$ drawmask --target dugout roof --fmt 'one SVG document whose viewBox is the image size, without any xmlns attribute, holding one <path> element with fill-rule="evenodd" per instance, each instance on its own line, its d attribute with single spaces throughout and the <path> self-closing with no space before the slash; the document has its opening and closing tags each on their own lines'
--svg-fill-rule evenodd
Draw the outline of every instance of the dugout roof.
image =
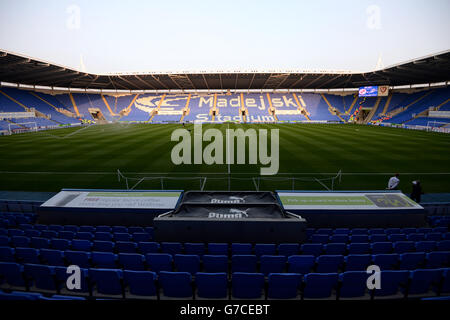
<svg viewBox="0 0 450 320">
<path fill-rule="evenodd" d="M 284 72 L 280 71 L 268 72 L 228 72 L 166 73 L 106 74 L 105 75 L 88 73 L 0 50 L 0 82 L 57 87 L 93 89 L 132 90 L 229 90 L 269 89 L 320 89 L 353 88 L 370 85 L 387 85 L 394 86 L 441 82 L 450 80 L 450 51 L 442 52 L 378 70 L 362 73 L 314 71 L 302 71 Z"/>
</svg>

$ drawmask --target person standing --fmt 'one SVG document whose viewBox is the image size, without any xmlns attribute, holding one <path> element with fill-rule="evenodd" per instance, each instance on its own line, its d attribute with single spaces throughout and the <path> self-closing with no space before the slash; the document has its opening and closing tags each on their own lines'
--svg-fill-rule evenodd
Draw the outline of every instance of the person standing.
<svg viewBox="0 0 450 320">
<path fill-rule="evenodd" d="M 393 190 L 397 190 L 400 180 L 399 178 L 399 174 L 397 172 L 394 176 L 389 179 L 388 184 L 388 188 L 386 189 Z"/>
<path fill-rule="evenodd" d="M 415 180 L 417 181 L 412 181 L 412 191 L 410 197 L 413 200 L 418 203 L 420 203 L 421 199 L 421 195 L 423 194 L 421 185 L 419 180 Z"/>
</svg>

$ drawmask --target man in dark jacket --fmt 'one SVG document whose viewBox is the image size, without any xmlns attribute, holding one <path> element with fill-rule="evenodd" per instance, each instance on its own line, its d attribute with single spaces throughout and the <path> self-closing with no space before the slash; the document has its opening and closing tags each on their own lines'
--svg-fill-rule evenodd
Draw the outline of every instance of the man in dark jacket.
<svg viewBox="0 0 450 320">
<path fill-rule="evenodd" d="M 420 203 L 421 199 L 421 195 L 423 194 L 421 185 L 419 180 L 417 180 L 412 182 L 412 191 L 410 197 L 413 200 L 418 203 Z"/>
</svg>

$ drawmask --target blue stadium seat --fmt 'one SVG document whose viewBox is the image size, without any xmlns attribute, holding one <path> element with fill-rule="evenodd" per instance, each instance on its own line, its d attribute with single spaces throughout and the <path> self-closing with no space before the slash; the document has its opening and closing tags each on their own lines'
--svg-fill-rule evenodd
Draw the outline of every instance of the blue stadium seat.
<svg viewBox="0 0 450 320">
<path fill-rule="evenodd" d="M 11 262 L 0 262 L 0 287 L 13 290 L 16 289 L 22 290 L 26 288 L 27 285 L 23 276 L 23 272 L 24 270 L 23 266 L 17 263 Z"/>
<path fill-rule="evenodd" d="M 350 229 L 348 228 L 337 228 L 334 230 L 334 234 L 337 235 L 339 234 L 348 235 L 350 234 Z"/>
<path fill-rule="evenodd" d="M 117 268 L 117 263 L 116 265 L 117 257 L 115 254 L 108 252 L 93 252 L 91 253 L 92 263 L 93 267 L 102 269 L 105 268 L 110 268 L 114 269 Z"/>
<path fill-rule="evenodd" d="M 228 271 L 228 257 L 225 255 L 204 255 L 203 258 L 203 266 L 204 272 L 209 273 L 227 273 Z"/>
<path fill-rule="evenodd" d="M 426 233 L 425 236 L 425 240 L 432 241 L 438 241 L 442 240 L 442 234 L 440 233 Z"/>
<path fill-rule="evenodd" d="M 389 241 L 394 242 L 402 241 L 406 241 L 406 235 L 404 234 L 390 234 L 388 237 Z"/>
<path fill-rule="evenodd" d="M 64 266 L 65 264 L 64 259 L 64 255 L 63 251 L 51 249 L 40 249 L 40 257 L 42 262 L 48 265 L 57 266 Z"/>
<path fill-rule="evenodd" d="M 200 259 L 198 255 L 192 255 L 176 254 L 174 257 L 174 263 L 177 271 L 180 272 L 188 272 L 192 275 L 195 275 L 200 269 Z"/>
<path fill-rule="evenodd" d="M 112 230 L 111 227 L 107 226 L 97 226 L 95 231 L 97 232 L 110 233 L 111 233 Z"/>
<path fill-rule="evenodd" d="M 15 251 L 13 248 L 9 247 L 3 247 L 5 246 L 1 247 L 0 248 L 0 261 L 3 262 L 15 262 Z"/>
<path fill-rule="evenodd" d="M 433 296 L 437 295 L 442 273 L 442 269 L 419 269 L 417 270 L 411 271 L 410 276 L 411 280 L 407 292 L 407 297 L 410 298 Z"/>
<path fill-rule="evenodd" d="M 170 254 L 164 253 L 150 253 L 145 255 L 147 263 L 152 271 L 157 273 L 159 274 L 161 270 L 162 271 L 172 271 L 172 257 Z"/>
<path fill-rule="evenodd" d="M 115 243 L 111 241 L 100 241 L 97 240 L 93 241 L 93 246 L 92 250 L 102 252 L 112 252 L 114 251 Z"/>
<path fill-rule="evenodd" d="M 237 299 L 260 299 L 263 295 L 264 282 L 265 282 L 263 273 L 246 273 L 236 272 L 232 274 L 232 298 Z"/>
<path fill-rule="evenodd" d="M 124 284 L 126 288 L 125 291 L 125 298 L 153 299 L 157 299 L 157 293 L 156 286 L 155 282 L 157 277 L 156 273 L 149 271 L 139 271 L 125 270 L 123 272 Z"/>
<path fill-rule="evenodd" d="M 96 229 L 95 227 L 91 226 L 80 226 L 78 232 L 84 232 L 91 233 L 91 234 L 95 233 Z"/>
<path fill-rule="evenodd" d="M 329 243 L 324 245 L 324 251 L 326 255 L 344 255 L 346 252 L 347 251 L 347 247 L 346 243 Z"/>
<path fill-rule="evenodd" d="M 60 250 L 66 250 L 70 249 L 71 241 L 64 239 L 51 239 L 51 246 L 53 249 Z"/>
<path fill-rule="evenodd" d="M 16 258 L 18 262 L 23 263 L 39 264 L 40 263 L 39 258 L 39 250 L 32 248 L 16 248 L 15 252 L 16 254 Z"/>
<path fill-rule="evenodd" d="M 197 255 L 200 257 L 202 257 L 205 253 L 206 248 L 204 244 L 202 243 L 186 243 L 184 244 L 185 252 L 186 254 L 191 255 Z"/>
<path fill-rule="evenodd" d="M 372 255 L 372 260 L 375 265 L 379 266 L 381 270 L 391 270 L 396 268 L 399 262 L 399 254 L 374 254 L 376 255 Z"/>
<path fill-rule="evenodd" d="M 251 273 L 256 272 L 257 258 L 255 255 L 233 255 L 231 260 L 232 264 L 232 272 L 242 272 Z"/>
<path fill-rule="evenodd" d="M 331 235 L 333 233 L 333 229 L 331 228 L 320 228 L 315 231 L 316 234 L 320 234 Z"/>
<path fill-rule="evenodd" d="M 406 235 L 413 234 L 417 232 L 417 229 L 415 228 L 403 228 L 401 231 L 401 233 L 406 234 Z"/>
<path fill-rule="evenodd" d="M 58 232 L 64 231 L 64 227 L 61 225 L 49 225 L 48 228 L 48 230 Z"/>
<path fill-rule="evenodd" d="M 70 276 L 72 281 L 71 283 L 73 284 L 74 277 L 71 277 L 73 272 L 67 273 L 68 269 L 69 268 L 60 266 L 61 267 L 55 267 L 55 273 L 59 288 L 60 294 L 77 295 L 90 296 L 90 290 L 88 282 L 88 269 L 84 268 L 80 268 L 80 288 L 78 289 L 74 288 L 68 289 L 67 285 L 67 281 Z"/>
<path fill-rule="evenodd" d="M 321 255 L 321 254 L 323 250 L 323 245 L 321 244 L 313 244 L 307 243 L 301 245 L 301 254 L 304 255 L 312 255 L 317 256 Z"/>
<path fill-rule="evenodd" d="M 113 239 L 111 233 L 107 232 L 100 232 L 96 231 L 94 235 L 95 240 L 102 241 L 112 241 Z M 97 227 L 97 231 L 98 229 L 100 227 Z"/>
<path fill-rule="evenodd" d="M 81 268 L 89 268 L 90 266 L 90 257 L 91 253 L 82 251 L 76 251 L 66 250 L 65 252 L 64 250 L 64 255 L 70 265 L 76 265 L 80 267 Z"/>
<path fill-rule="evenodd" d="M 376 242 L 371 244 L 371 250 L 372 254 L 388 254 L 392 252 L 392 243 L 390 242 Z"/>
<path fill-rule="evenodd" d="M 151 240 L 153 239 L 154 235 L 154 228 L 152 227 L 145 227 L 144 229 L 144 233 L 145 232 L 149 234 Z"/>
<path fill-rule="evenodd" d="M 308 273 L 314 268 L 316 260 L 316 257 L 312 255 L 296 255 L 294 256 L 290 256 L 288 259 L 288 272 L 291 273 L 307 274 Z"/>
<path fill-rule="evenodd" d="M 433 229 L 428 227 L 420 227 L 422 228 L 418 228 L 417 231 L 419 233 L 429 233 L 433 232 Z"/>
<path fill-rule="evenodd" d="M 227 274 L 222 272 L 223 273 L 208 273 L 198 272 L 195 277 L 195 281 L 197 289 L 196 296 L 197 299 L 224 299 L 228 297 L 228 291 Z"/>
<path fill-rule="evenodd" d="M 374 234 L 370 236 L 369 237 L 369 241 L 373 243 L 376 242 L 386 242 L 388 241 L 388 237 L 384 234 Z"/>
<path fill-rule="evenodd" d="M 231 246 L 231 254 L 234 255 L 252 255 L 252 245 L 249 243 L 232 243 Z"/>
<path fill-rule="evenodd" d="M 325 234 L 313 234 L 311 237 L 311 242 L 313 243 L 324 244 L 328 243 L 329 239 L 329 236 Z"/>
<path fill-rule="evenodd" d="M 58 234 L 56 231 L 48 230 L 43 230 L 41 233 L 41 237 L 44 237 L 50 239 L 57 238 Z"/>
<path fill-rule="evenodd" d="M 350 238 L 350 243 L 365 243 L 369 242 L 369 237 L 368 235 L 364 235 L 358 234 L 360 235 L 351 235 Z"/>
<path fill-rule="evenodd" d="M 357 243 L 353 242 L 353 243 L 348 244 L 348 253 L 351 254 L 368 254 L 370 251 L 370 244 L 368 243 Z"/>
<path fill-rule="evenodd" d="M 425 239 L 425 234 L 421 233 L 415 233 L 407 235 L 407 240 L 410 241 L 418 242 L 419 241 L 424 241 Z"/>
<path fill-rule="evenodd" d="M 366 228 L 355 228 L 351 230 L 351 234 L 354 235 L 367 235 L 368 233 L 368 229 Z"/>
<path fill-rule="evenodd" d="M 17 236 L 25 236 L 25 232 L 23 230 L 17 229 L 8 229 L 8 234 L 10 237 Z"/>
<path fill-rule="evenodd" d="M 11 243 L 16 247 L 25 248 L 30 246 L 30 238 L 29 238 L 25 236 L 12 236 L 11 239 Z"/>
<path fill-rule="evenodd" d="M 304 279 L 305 285 L 303 291 L 303 299 L 336 299 L 335 291 L 338 283 L 338 273 L 312 273 L 304 275 Z"/>
<path fill-rule="evenodd" d="M 385 233 L 388 235 L 395 234 L 399 234 L 401 233 L 401 229 L 399 228 L 387 228 L 386 230 L 385 228 Z"/>
<path fill-rule="evenodd" d="M 92 241 L 94 238 L 94 234 L 90 232 L 77 232 L 75 236 L 75 239 L 86 240 Z"/>
<path fill-rule="evenodd" d="M 264 255 L 260 257 L 260 272 L 267 276 L 271 273 L 283 273 L 286 267 L 286 262 L 287 260 L 285 256 L 268 255 Z"/>
<path fill-rule="evenodd" d="M 36 237 L 40 237 L 41 233 L 40 231 L 32 229 L 29 229 L 25 230 L 25 236 L 30 237 L 28 238 Z"/>
<path fill-rule="evenodd" d="M 70 231 L 61 231 L 58 233 L 58 237 L 61 239 L 71 240 L 75 237 L 75 233 Z"/>
<path fill-rule="evenodd" d="M 371 299 L 371 293 L 367 287 L 367 280 L 369 276 L 365 271 L 347 271 L 340 274 L 339 279 L 341 283 L 341 286 L 339 290 L 339 299 Z"/>
<path fill-rule="evenodd" d="M 10 239 L 9 237 L 5 235 L 1 235 L 0 238 L 0 246 L 9 246 L 10 244 Z"/>
<path fill-rule="evenodd" d="M 92 242 L 88 240 L 75 239 L 71 241 L 71 249 L 75 251 L 91 251 L 92 247 Z"/>
<path fill-rule="evenodd" d="M 409 275 L 409 271 L 401 270 L 385 270 L 380 266 L 382 271 L 380 276 L 381 282 L 381 289 L 374 289 L 374 299 L 389 298 L 393 299 L 394 298 L 404 298 L 404 294 L 400 290 L 400 288 L 406 288 L 408 281 Z"/>
<path fill-rule="evenodd" d="M 30 290 L 36 292 L 57 293 L 57 287 L 55 273 L 55 267 L 36 264 L 24 264 L 24 273 L 29 283 Z"/>
<path fill-rule="evenodd" d="M 42 298 L 42 294 L 39 293 L 23 292 L 14 291 L 9 293 L 0 292 L 0 300 L 11 300 L 15 301 L 17 300 L 34 301 L 38 300 Z"/>
<path fill-rule="evenodd" d="M 136 226 L 132 226 L 128 228 L 128 232 L 132 234 L 136 233 L 140 233 L 144 232 L 144 229 L 142 227 Z"/>
<path fill-rule="evenodd" d="M 142 254 L 153 253 L 158 253 L 159 251 L 160 246 L 159 243 L 155 242 L 139 242 L 138 245 L 138 247 L 140 251 Z"/>
<path fill-rule="evenodd" d="M 393 251 L 396 253 L 403 253 L 410 252 L 415 250 L 415 243 L 412 241 L 397 241 L 399 242 L 394 242 L 393 247 Z"/>
<path fill-rule="evenodd" d="M 450 252 L 448 251 L 435 251 L 437 252 L 433 252 L 427 253 L 427 258 L 426 267 L 429 268 L 440 268 L 444 267 L 449 266 L 450 262 Z"/>
<path fill-rule="evenodd" d="M 178 242 L 161 242 L 161 250 L 163 253 L 167 253 L 173 255 L 178 254 L 182 254 L 182 244 Z"/>
<path fill-rule="evenodd" d="M 136 242 L 146 242 L 151 241 L 151 238 L 149 234 L 145 232 L 141 232 L 143 233 L 134 233 L 133 236 L 133 240 Z"/>
<path fill-rule="evenodd" d="M 348 242 L 349 240 L 349 236 L 345 234 L 336 234 L 329 237 L 329 243 L 344 243 L 344 244 Z"/>
<path fill-rule="evenodd" d="M 113 226 L 111 229 L 112 232 L 115 233 L 127 233 L 128 235 L 128 228 L 124 226 Z M 129 240 L 125 240 L 123 241 L 127 241 Z"/>
<path fill-rule="evenodd" d="M 322 255 L 316 258 L 317 265 L 316 272 L 321 273 L 331 273 L 338 272 L 342 267 L 344 260 L 344 256 L 342 255 Z"/>
<path fill-rule="evenodd" d="M 287 257 L 291 256 L 292 255 L 296 255 L 299 253 L 300 249 L 300 245 L 296 243 L 284 243 L 278 245 L 278 255 L 283 255 Z"/>
<path fill-rule="evenodd" d="M 266 244 L 256 243 L 254 248 L 255 254 L 258 258 L 262 256 L 263 255 L 276 255 L 276 245 L 274 244 Z"/>
<path fill-rule="evenodd" d="M 92 285 L 92 292 L 93 296 L 102 297 L 109 297 L 120 298 L 124 297 L 124 293 L 122 285 L 122 278 L 123 274 L 122 270 L 116 269 L 98 269 L 91 268 L 89 271 L 89 279 Z"/>
<path fill-rule="evenodd" d="M 351 254 L 345 257 L 345 270 L 348 271 L 362 271 L 367 269 L 367 268 L 371 263 L 372 256 L 369 254 Z"/>
<path fill-rule="evenodd" d="M 87 300 L 83 297 L 68 296 L 62 295 L 52 295 L 51 297 L 47 297 L 43 296 L 38 300 L 63 300 L 61 301 L 70 300 L 80 300 L 84 301 Z"/>
<path fill-rule="evenodd" d="M 425 253 L 423 252 L 415 252 L 411 253 L 412 252 L 408 253 L 400 254 L 400 263 L 399 268 L 402 270 L 413 270 L 421 267 L 423 264 L 425 260 Z"/>
<path fill-rule="evenodd" d="M 114 239 L 116 242 L 117 243 L 119 241 L 127 242 L 131 241 L 131 235 L 128 233 L 114 233 Z"/>
<path fill-rule="evenodd" d="M 69 231 L 75 233 L 77 233 L 79 228 L 78 226 L 72 225 L 64 225 L 63 227 L 64 231 Z"/>
<path fill-rule="evenodd" d="M 420 241 L 415 243 L 415 250 L 418 252 L 431 252 L 435 250 L 436 246 L 436 242 L 434 241 Z"/>
<path fill-rule="evenodd" d="M 145 259 L 143 255 L 135 253 L 119 253 L 118 256 L 118 260 L 123 269 L 129 270 L 140 271 L 144 271 L 145 267 L 144 263 Z"/>
<path fill-rule="evenodd" d="M 163 295 L 160 296 L 161 299 L 167 298 L 188 299 L 192 299 L 193 297 L 192 278 L 190 273 L 186 272 L 171 272 L 161 271 L 159 274 L 159 282 L 163 290 Z"/>
<path fill-rule="evenodd" d="M 293 273 L 270 273 L 268 277 L 268 299 L 299 299 L 300 297 L 299 290 L 302 278 L 301 274 Z"/>
<path fill-rule="evenodd" d="M 31 240 L 31 246 L 36 249 L 46 249 L 50 248 L 50 240 L 46 238 L 36 237 L 32 237 Z"/>
<path fill-rule="evenodd" d="M 137 248 L 137 244 L 135 242 L 127 241 L 116 241 L 115 246 L 116 251 L 119 253 L 136 253 Z"/>
<path fill-rule="evenodd" d="M 437 242 L 436 250 L 439 251 L 450 251 L 450 240 L 444 240 Z"/>
</svg>

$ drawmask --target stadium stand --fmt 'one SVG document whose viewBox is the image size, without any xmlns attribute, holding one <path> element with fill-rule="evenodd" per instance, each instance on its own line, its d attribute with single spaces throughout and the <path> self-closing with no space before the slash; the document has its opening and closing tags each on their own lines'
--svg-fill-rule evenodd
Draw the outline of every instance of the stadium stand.
<svg viewBox="0 0 450 320">
<path fill-rule="evenodd" d="M 103 298 L 126 299 L 162 299 L 177 298 L 190 299 L 194 297 L 202 299 L 312 299 L 417 299 L 427 297 L 441 298 L 449 296 L 450 244 L 450 221 L 439 216 L 429 216 L 430 226 L 419 228 L 320 228 L 307 230 L 308 238 L 304 244 L 290 243 L 256 244 L 248 243 L 202 243 L 154 242 L 152 227 L 45 225 L 36 223 L 37 216 L 34 212 L 39 203 L 31 202 L 2 202 L 0 206 L 0 299 L 81 299 L 99 299 Z M 66 266 L 76 264 L 82 268 L 83 284 L 81 290 L 69 290 L 64 287 Z M 381 269 L 382 289 L 368 290 L 365 284 L 367 278 L 366 267 L 376 263 Z"/>
</svg>

